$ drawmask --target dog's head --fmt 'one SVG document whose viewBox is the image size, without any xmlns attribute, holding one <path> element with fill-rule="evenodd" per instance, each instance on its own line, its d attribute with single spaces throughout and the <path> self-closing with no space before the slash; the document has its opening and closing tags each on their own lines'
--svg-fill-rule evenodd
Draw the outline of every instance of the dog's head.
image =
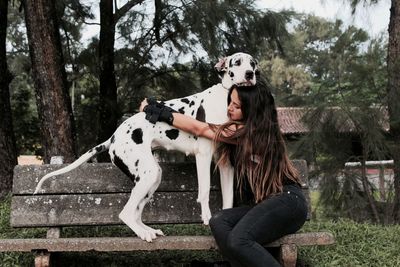
<svg viewBox="0 0 400 267">
<path fill-rule="evenodd" d="M 258 62 L 250 55 L 245 53 L 236 53 L 232 55 L 219 60 L 220 61 L 214 66 L 222 80 L 223 87 L 228 89 L 235 84 L 238 85 L 255 85 L 259 74 L 258 66 Z"/>
</svg>

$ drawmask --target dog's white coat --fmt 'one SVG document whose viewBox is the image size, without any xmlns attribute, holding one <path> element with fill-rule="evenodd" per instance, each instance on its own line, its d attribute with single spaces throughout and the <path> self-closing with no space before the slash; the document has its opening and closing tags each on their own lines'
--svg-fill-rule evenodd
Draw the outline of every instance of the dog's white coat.
<svg viewBox="0 0 400 267">
<path fill-rule="evenodd" d="M 142 222 L 141 215 L 144 207 L 160 184 L 162 171 L 152 153 L 152 148 L 163 147 L 168 150 L 172 149 L 195 155 L 198 179 L 198 201 L 201 205 L 201 217 L 206 226 L 211 216 L 209 205 L 210 177 L 210 166 L 214 150 L 213 141 L 203 138 L 199 138 L 161 122 L 153 124 L 145 119 L 145 113 L 141 112 L 132 116 L 121 124 L 110 139 L 90 150 L 70 165 L 46 175 L 40 180 L 34 192 L 40 192 L 43 183 L 49 178 L 69 171 L 84 163 L 97 154 L 104 151 L 108 150 L 113 163 L 129 176 L 135 185 L 132 190 L 130 198 L 119 215 L 120 219 L 127 225 L 142 239 L 151 242 L 158 235 L 164 235 L 160 230 L 150 228 Z M 237 53 L 223 59 L 216 65 L 216 69 L 222 74 L 222 82 L 200 93 L 183 98 L 166 101 L 166 105 L 189 116 L 205 119 L 207 123 L 221 124 L 227 121 L 227 97 L 229 88 L 234 84 L 256 84 L 257 63 L 250 55 L 243 53 Z M 219 167 L 223 200 L 223 209 L 233 207 L 233 170 L 232 166 Z"/>
</svg>

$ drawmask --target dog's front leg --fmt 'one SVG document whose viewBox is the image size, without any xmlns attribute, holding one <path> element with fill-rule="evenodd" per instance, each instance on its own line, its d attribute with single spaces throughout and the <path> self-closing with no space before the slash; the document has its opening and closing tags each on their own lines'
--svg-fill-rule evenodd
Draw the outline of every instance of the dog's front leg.
<svg viewBox="0 0 400 267">
<path fill-rule="evenodd" d="M 226 164 L 223 166 L 219 166 L 220 176 L 221 189 L 223 204 L 223 209 L 232 208 L 233 206 L 234 175 L 234 168 L 230 165 L 232 164 Z"/>
<path fill-rule="evenodd" d="M 210 181 L 210 169 L 212 157 L 212 153 L 199 153 L 195 155 L 196 159 L 196 162 L 198 182 L 198 197 L 197 202 L 199 202 L 201 206 L 201 217 L 205 225 L 208 225 L 211 217 L 211 212 L 209 206 Z"/>
</svg>

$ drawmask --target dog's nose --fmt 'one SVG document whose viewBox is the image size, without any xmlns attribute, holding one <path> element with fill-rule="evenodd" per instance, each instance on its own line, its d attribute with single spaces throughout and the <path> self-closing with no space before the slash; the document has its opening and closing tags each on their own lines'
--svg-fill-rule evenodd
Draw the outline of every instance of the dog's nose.
<svg viewBox="0 0 400 267">
<path fill-rule="evenodd" d="M 253 78 L 254 74 L 254 73 L 255 72 L 248 70 L 245 72 L 245 76 L 246 80 L 251 80 Z"/>
</svg>

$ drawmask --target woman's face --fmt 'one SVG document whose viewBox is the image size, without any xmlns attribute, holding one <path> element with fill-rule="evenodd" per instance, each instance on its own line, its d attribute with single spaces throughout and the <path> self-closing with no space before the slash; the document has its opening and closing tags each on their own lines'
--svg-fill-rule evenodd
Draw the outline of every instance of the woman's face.
<svg viewBox="0 0 400 267">
<path fill-rule="evenodd" d="M 228 107 L 228 117 L 233 121 L 239 121 L 243 119 L 243 117 L 241 107 L 241 103 L 239 99 L 238 93 L 236 89 L 233 89 L 231 95 L 231 99 L 230 103 Z"/>
</svg>

